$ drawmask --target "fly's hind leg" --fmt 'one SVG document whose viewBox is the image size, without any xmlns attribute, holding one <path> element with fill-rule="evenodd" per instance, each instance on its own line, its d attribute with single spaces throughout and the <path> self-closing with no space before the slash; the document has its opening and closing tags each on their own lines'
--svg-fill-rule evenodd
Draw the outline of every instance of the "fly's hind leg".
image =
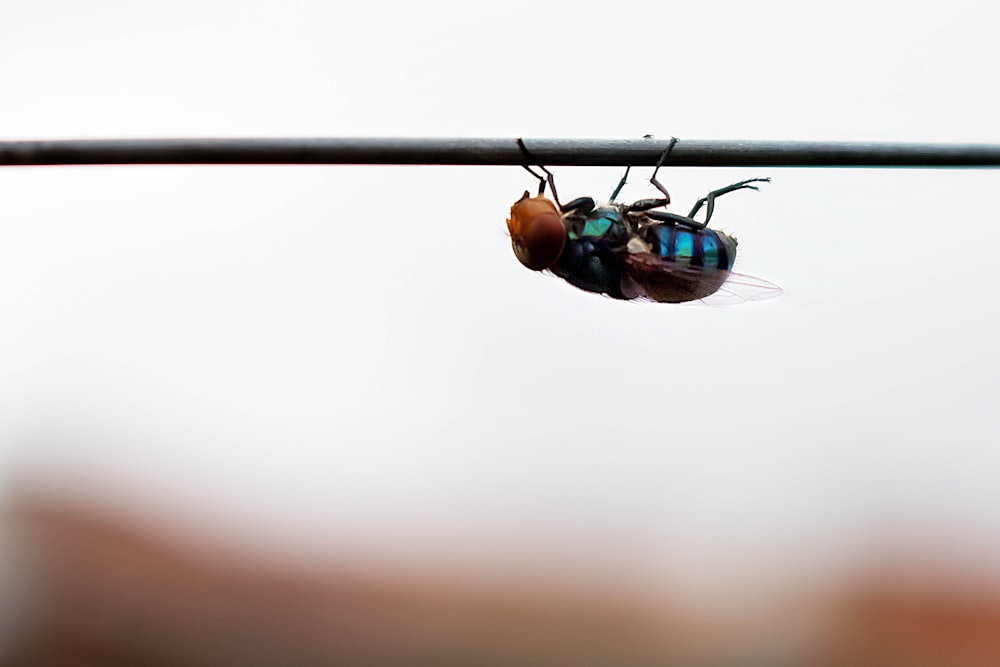
<svg viewBox="0 0 1000 667">
<path fill-rule="evenodd" d="M 664 211 L 646 211 L 644 214 L 646 218 L 660 222 L 671 222 L 675 224 L 697 230 L 703 229 L 707 226 L 707 222 L 700 222 L 690 217 Z"/>
<path fill-rule="evenodd" d="M 577 212 L 583 214 L 589 213 L 595 209 L 596 203 L 592 197 L 580 197 L 570 201 L 564 205 L 559 206 L 561 212 L 565 214 L 572 212 Z"/>
<path fill-rule="evenodd" d="M 758 182 L 770 182 L 771 179 L 766 177 L 749 179 L 709 192 L 706 196 L 698 200 L 693 207 L 688 215 L 688 219 L 693 219 L 702 206 L 707 204 L 707 208 L 706 217 L 704 223 L 698 223 L 703 228 L 709 223 L 714 211 L 714 203 L 716 198 L 727 193 L 742 189 L 760 190 L 757 186 L 750 184 Z"/>
</svg>

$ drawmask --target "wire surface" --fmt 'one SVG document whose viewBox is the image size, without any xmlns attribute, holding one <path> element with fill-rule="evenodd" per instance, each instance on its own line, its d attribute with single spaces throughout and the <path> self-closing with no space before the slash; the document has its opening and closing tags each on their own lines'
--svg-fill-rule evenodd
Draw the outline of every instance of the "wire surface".
<svg viewBox="0 0 1000 667">
<path fill-rule="evenodd" d="M 0 165 L 241 164 L 360 164 L 383 165 L 522 165 L 526 159 L 513 138 L 205 138 L 201 139 L 151 139 L 12 141 L 0 142 Z M 1000 145 L 985 144 L 692 140 L 680 139 L 663 164 L 667 166 L 864 167 L 1000 168 Z M 577 139 L 523 139 L 533 156 L 542 164 L 560 166 L 655 166 L 668 141 L 647 138 L 607 140 Z"/>
</svg>

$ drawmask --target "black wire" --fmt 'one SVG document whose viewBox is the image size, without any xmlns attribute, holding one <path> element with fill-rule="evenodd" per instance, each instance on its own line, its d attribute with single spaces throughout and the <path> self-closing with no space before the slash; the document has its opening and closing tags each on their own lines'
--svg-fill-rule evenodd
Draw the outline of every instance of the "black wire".
<svg viewBox="0 0 1000 667">
<path fill-rule="evenodd" d="M 0 165 L 193 164 L 331 164 L 428 165 L 522 165 L 525 158 L 515 139 L 475 138 L 213 138 L 205 139 L 153 139 L 14 141 L 0 142 Z M 681 139 L 664 162 L 664 166 L 732 167 L 737 166 L 778 167 L 1000 167 L 1000 145 L 991 144 L 690 140 Z M 523 139 L 533 156 L 543 164 L 561 166 L 655 166 L 669 141 L 643 138 L 621 140 Z"/>
</svg>

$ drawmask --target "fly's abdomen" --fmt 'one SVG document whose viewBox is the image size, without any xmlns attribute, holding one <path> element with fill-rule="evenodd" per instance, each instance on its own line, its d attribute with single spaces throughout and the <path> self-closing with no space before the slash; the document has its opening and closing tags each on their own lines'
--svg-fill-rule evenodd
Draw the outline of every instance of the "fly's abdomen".
<svg viewBox="0 0 1000 667">
<path fill-rule="evenodd" d="M 659 224 L 649 229 L 647 237 L 651 247 L 651 252 L 664 261 L 682 263 L 697 267 L 702 267 L 706 272 L 731 270 L 735 260 L 737 243 L 735 239 L 712 229 L 690 230 L 667 224 Z"/>
<path fill-rule="evenodd" d="M 711 229 L 687 229 L 668 223 L 662 223 L 644 229 L 644 236 L 650 251 L 628 254 L 624 261 L 625 292 L 646 297 L 659 302 L 679 303 L 701 299 L 715 293 L 727 279 L 736 257 L 736 239 Z"/>
</svg>

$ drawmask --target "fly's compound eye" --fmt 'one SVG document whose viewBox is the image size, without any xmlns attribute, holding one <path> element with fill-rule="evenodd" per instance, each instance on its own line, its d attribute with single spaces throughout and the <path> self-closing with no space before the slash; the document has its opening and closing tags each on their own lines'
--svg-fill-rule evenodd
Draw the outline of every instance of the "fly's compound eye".
<svg viewBox="0 0 1000 667">
<path fill-rule="evenodd" d="M 559 215 L 553 212 L 546 212 L 525 221 L 518 239 L 512 236 L 512 243 L 515 255 L 528 268 L 534 270 L 542 270 L 551 266 L 559 259 L 566 242 L 566 231 Z"/>
<path fill-rule="evenodd" d="M 554 265 L 561 255 L 566 242 L 566 230 L 560 215 L 553 202 L 542 196 L 532 198 L 525 196 L 511 207 L 511 217 L 507 222 L 515 255 L 522 264 L 531 270 L 542 270 Z"/>
</svg>

